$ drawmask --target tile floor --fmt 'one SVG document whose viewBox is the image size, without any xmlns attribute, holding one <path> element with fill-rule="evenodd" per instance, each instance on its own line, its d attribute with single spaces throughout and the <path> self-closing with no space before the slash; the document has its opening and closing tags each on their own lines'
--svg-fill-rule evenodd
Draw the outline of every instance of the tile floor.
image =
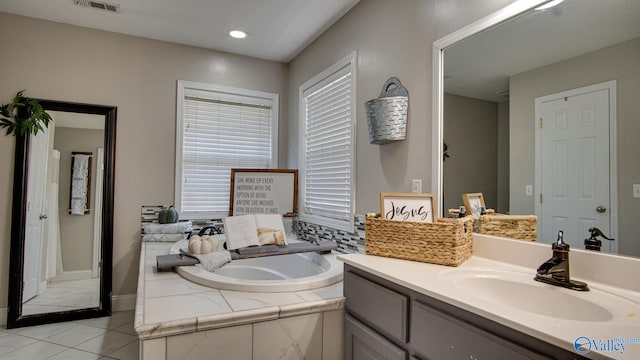
<svg viewBox="0 0 640 360">
<path fill-rule="evenodd" d="M 92 279 L 61 281 L 54 281 L 49 283 L 46 291 L 43 293 L 34 297 L 23 304 L 22 313 L 25 315 L 50 312 L 62 311 L 75 309 L 97 307 L 100 303 L 100 299 L 99 278 Z"/>
<path fill-rule="evenodd" d="M 18 359 L 23 360 L 106 360 L 110 359 L 129 360 L 137 360 L 139 356 L 139 346 L 137 337 L 133 329 L 134 311 L 114 312 L 111 317 L 106 317 L 12 329 L 0 328 L 0 360 Z"/>
</svg>

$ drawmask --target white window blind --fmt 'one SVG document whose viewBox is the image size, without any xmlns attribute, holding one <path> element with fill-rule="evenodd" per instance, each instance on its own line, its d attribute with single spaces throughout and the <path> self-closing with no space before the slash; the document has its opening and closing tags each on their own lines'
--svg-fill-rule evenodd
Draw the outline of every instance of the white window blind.
<svg viewBox="0 0 640 360">
<path fill-rule="evenodd" d="M 307 216 L 309 221 L 353 231 L 354 201 L 354 166 L 353 162 L 354 146 L 354 118 L 353 93 L 354 82 L 351 63 L 335 65 L 338 69 L 322 76 L 302 90 L 303 97 L 304 139 L 301 151 L 303 156 L 303 214 Z"/>
<path fill-rule="evenodd" d="M 180 169 L 180 177 L 176 176 L 176 181 L 180 181 L 180 193 L 176 192 L 179 202 L 180 212 L 192 215 L 197 214 L 202 216 L 226 214 L 229 210 L 230 182 L 230 169 L 235 168 L 270 168 L 274 166 L 274 129 L 274 102 L 272 98 L 255 97 L 241 94 L 238 88 L 235 92 L 207 90 L 186 87 L 183 89 L 181 127 L 179 143 L 181 152 L 180 162 L 176 169 Z"/>
</svg>

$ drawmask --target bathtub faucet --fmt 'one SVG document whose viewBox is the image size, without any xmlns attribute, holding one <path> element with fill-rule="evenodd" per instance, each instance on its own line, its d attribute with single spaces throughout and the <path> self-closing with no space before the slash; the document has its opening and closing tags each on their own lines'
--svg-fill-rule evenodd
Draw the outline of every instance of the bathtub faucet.
<svg viewBox="0 0 640 360">
<path fill-rule="evenodd" d="M 557 240 L 552 246 L 553 256 L 548 260 L 538 267 L 534 280 L 556 286 L 559 286 L 579 291 L 590 291 L 586 283 L 570 279 L 569 252 L 570 246 L 563 241 L 563 231 L 559 231 L 558 234 Z"/>
</svg>

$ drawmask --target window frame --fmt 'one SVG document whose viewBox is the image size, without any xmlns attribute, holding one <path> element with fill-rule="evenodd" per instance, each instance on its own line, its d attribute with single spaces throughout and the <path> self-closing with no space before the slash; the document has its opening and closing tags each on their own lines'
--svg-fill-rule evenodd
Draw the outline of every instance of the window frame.
<svg viewBox="0 0 640 360">
<path fill-rule="evenodd" d="M 299 169 L 300 177 L 298 214 L 300 220 L 319 225 L 350 232 L 354 232 L 355 221 L 354 221 L 356 205 L 356 134 L 357 113 L 356 109 L 357 95 L 356 91 L 357 71 L 357 52 L 353 51 L 323 71 L 313 77 L 304 83 L 299 88 L 299 128 L 298 132 L 299 136 L 299 161 L 300 165 Z M 340 220 L 306 212 L 305 202 L 306 194 L 306 160 L 305 156 L 306 138 L 306 103 L 305 92 L 321 87 L 337 79 L 336 74 L 348 67 L 351 77 L 351 125 L 350 129 L 351 133 L 350 155 L 352 167 L 350 195 L 351 199 L 350 205 L 350 217 L 346 220 Z"/>
<path fill-rule="evenodd" d="M 181 80 L 177 80 L 176 129 L 176 144 L 174 205 L 176 210 L 180 212 L 182 218 L 195 219 L 213 219 L 222 218 L 228 216 L 229 211 L 194 211 L 186 212 L 182 211 L 183 150 L 184 108 L 185 90 L 209 92 L 218 95 L 220 100 L 229 100 L 233 101 L 240 98 L 253 98 L 270 101 L 271 105 L 271 168 L 278 168 L 278 160 L 279 106 L 279 94 L 248 89 L 238 88 L 214 84 Z"/>
</svg>

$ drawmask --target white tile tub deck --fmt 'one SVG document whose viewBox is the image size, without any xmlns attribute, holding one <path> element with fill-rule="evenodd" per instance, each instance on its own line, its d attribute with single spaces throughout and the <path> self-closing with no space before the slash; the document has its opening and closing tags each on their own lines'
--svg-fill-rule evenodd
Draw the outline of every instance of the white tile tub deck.
<svg viewBox="0 0 640 360">
<path fill-rule="evenodd" d="M 213 289 L 190 282 L 174 272 L 156 272 L 156 255 L 168 254 L 171 243 L 142 242 L 134 327 L 139 338 L 141 359 L 231 359 L 254 360 L 275 358 L 333 360 L 342 358 L 342 324 L 344 301 L 341 282 L 326 287 L 298 292 L 274 293 L 246 292 Z"/>
</svg>

